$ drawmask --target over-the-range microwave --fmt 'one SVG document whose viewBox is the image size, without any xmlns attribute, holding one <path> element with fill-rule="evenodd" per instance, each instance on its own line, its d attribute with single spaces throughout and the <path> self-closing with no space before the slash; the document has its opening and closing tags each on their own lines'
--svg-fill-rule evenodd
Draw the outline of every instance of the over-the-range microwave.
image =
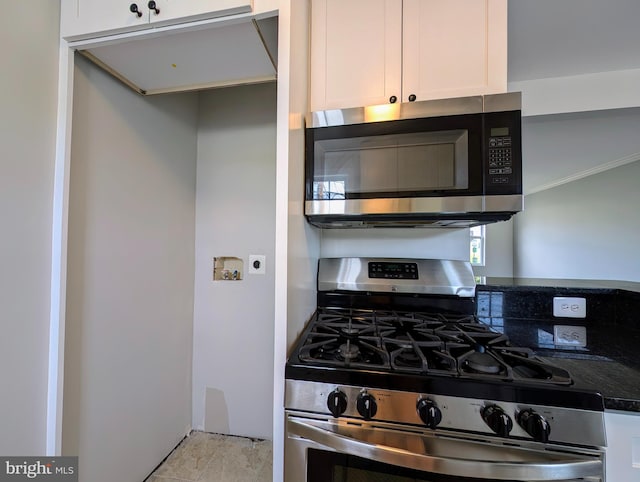
<svg viewBox="0 0 640 482">
<path fill-rule="evenodd" d="M 309 222 L 320 227 L 346 228 L 359 227 L 465 227 L 505 220 L 523 209 L 521 142 L 521 93 L 500 94 L 385 105 L 310 113 L 306 118 L 305 189 L 305 214 Z"/>
</svg>

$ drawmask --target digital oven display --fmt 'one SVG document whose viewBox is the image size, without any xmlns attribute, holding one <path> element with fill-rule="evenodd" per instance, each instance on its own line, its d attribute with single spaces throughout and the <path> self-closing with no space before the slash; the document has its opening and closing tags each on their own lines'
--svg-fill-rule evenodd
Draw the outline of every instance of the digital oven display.
<svg viewBox="0 0 640 482">
<path fill-rule="evenodd" d="M 403 262 L 393 263 L 395 262 L 368 262 L 368 270 L 369 278 L 407 279 L 419 279 L 417 263 Z"/>
</svg>

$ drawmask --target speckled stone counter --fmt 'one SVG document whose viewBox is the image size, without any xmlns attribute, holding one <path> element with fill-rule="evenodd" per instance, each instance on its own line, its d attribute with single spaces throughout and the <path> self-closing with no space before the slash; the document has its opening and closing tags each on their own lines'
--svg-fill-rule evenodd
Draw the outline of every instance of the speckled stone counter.
<svg viewBox="0 0 640 482">
<path fill-rule="evenodd" d="M 606 409 L 640 412 L 640 283 L 568 280 L 541 280 L 489 278 L 484 285 L 478 285 L 476 294 L 477 312 L 480 321 L 489 325 L 495 330 L 506 334 L 513 345 L 528 347 L 550 362 L 570 372 L 576 386 L 597 390 L 603 395 Z M 587 318 L 553 318 L 553 296 L 584 297 L 587 301 Z M 585 347 L 556 345 L 554 338 L 554 325 L 581 326 L 586 330 L 587 342 Z"/>
</svg>

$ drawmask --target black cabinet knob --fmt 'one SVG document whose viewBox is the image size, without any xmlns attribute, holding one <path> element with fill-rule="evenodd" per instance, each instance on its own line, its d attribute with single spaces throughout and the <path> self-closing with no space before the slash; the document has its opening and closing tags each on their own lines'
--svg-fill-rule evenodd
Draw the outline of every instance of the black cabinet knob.
<svg viewBox="0 0 640 482">
<path fill-rule="evenodd" d="M 347 407 L 347 398 L 344 392 L 338 389 L 337 389 L 330 393 L 327 399 L 327 406 L 332 415 L 337 418 L 345 412 Z"/>
<path fill-rule="evenodd" d="M 356 402 L 356 407 L 360 415 L 366 420 L 370 420 L 376 415 L 377 411 L 377 404 L 375 398 L 371 395 L 366 392 L 363 392 L 358 395 Z"/>
<path fill-rule="evenodd" d="M 440 410 L 432 400 L 428 399 L 420 399 L 417 404 L 416 408 L 419 415 L 421 419 L 427 427 L 431 429 L 435 429 L 442 419 L 442 415 Z"/>
<path fill-rule="evenodd" d="M 501 408 L 496 405 L 490 405 L 483 408 L 481 412 L 482 417 L 486 424 L 497 434 L 502 437 L 507 437 L 512 429 L 513 427 L 513 423 L 510 417 Z"/>
<path fill-rule="evenodd" d="M 390 103 L 396 103 L 397 101 L 397 97 L 394 95 L 390 97 L 389 100 Z"/>
<path fill-rule="evenodd" d="M 154 11 L 157 16 L 160 13 L 160 9 L 158 8 L 156 3 L 154 0 L 150 0 L 147 5 L 149 9 Z"/>
<path fill-rule="evenodd" d="M 531 409 L 525 409 L 518 413 L 516 418 L 519 425 L 535 440 L 544 443 L 548 443 L 550 431 L 550 426 L 546 419 Z"/>
<path fill-rule="evenodd" d="M 415 94 L 410 94 L 408 97 L 409 102 L 414 102 L 416 99 L 417 98 Z"/>
<path fill-rule="evenodd" d="M 129 8 L 130 10 L 130 12 L 134 13 L 138 16 L 136 17 L 142 17 L 142 13 L 139 9 L 136 3 L 132 3 Z"/>
</svg>

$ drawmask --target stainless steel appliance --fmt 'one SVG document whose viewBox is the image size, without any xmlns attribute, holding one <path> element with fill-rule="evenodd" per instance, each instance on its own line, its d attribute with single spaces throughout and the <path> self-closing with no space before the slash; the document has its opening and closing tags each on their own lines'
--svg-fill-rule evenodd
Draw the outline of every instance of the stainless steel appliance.
<svg viewBox="0 0 640 482">
<path fill-rule="evenodd" d="M 305 213 L 310 223 L 322 227 L 364 227 L 423 226 L 452 227 L 471 226 L 509 219 L 513 214 L 522 210 L 523 204 L 521 175 L 521 93 L 501 94 L 386 105 L 311 113 L 307 118 L 306 141 L 306 192 Z"/>
<path fill-rule="evenodd" d="M 605 439 L 603 398 L 598 392 L 576 386 L 569 372 L 548 363 L 526 348 L 512 346 L 507 337 L 479 322 L 474 315 L 474 278 L 469 264 L 461 261 L 357 258 L 321 259 L 318 265 L 318 308 L 306 327 L 287 363 L 285 405 L 286 419 L 285 478 L 287 482 L 427 481 L 432 482 L 523 481 L 604 481 L 604 459 Z"/>
</svg>

